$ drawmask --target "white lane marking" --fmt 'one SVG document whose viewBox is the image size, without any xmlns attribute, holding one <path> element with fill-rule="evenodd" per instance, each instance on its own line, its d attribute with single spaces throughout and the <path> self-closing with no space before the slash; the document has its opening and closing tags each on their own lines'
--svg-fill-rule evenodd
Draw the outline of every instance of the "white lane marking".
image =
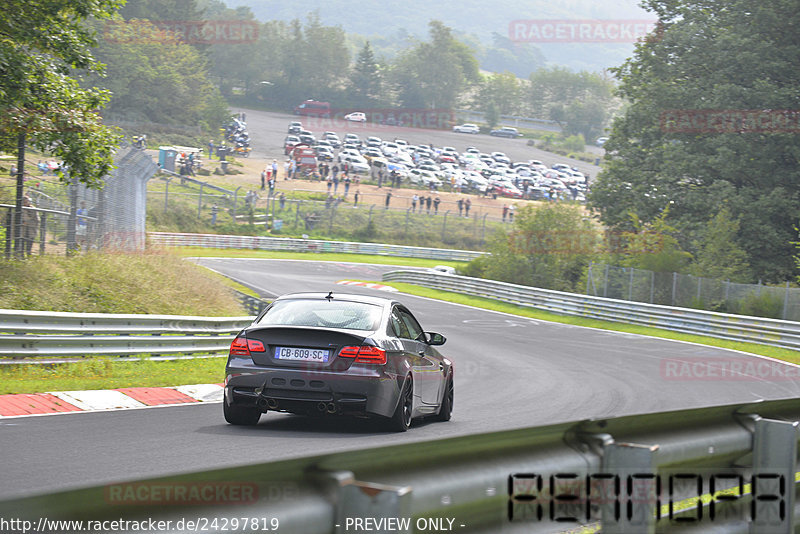
<svg viewBox="0 0 800 534">
<path fill-rule="evenodd" d="M 220 402 L 223 398 L 223 387 L 216 384 L 196 384 L 192 385 L 175 386 L 174 389 L 199 401 L 204 402 Z"/>
</svg>

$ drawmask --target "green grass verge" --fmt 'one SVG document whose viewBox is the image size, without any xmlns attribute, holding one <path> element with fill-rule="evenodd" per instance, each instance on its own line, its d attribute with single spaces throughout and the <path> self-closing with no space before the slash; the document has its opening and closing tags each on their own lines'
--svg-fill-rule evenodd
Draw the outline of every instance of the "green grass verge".
<svg viewBox="0 0 800 534">
<path fill-rule="evenodd" d="M 109 389 L 128 387 L 150 387 L 208 383 L 220 383 L 224 380 L 225 358 L 209 358 L 186 360 L 156 361 L 151 360 L 121 361 L 110 358 L 95 358 L 75 363 L 38 365 L 34 364 L 8 365 L 0 365 L 0 394 L 37 393 L 52 391 L 63 391 Z"/>
<path fill-rule="evenodd" d="M 757 344 L 731 341 L 705 336 L 686 334 L 650 327 L 578 317 L 559 315 L 535 309 L 502 302 L 486 298 L 470 296 L 403 283 L 393 282 L 383 282 L 405 293 L 497 311 L 530 318 L 560 323 L 649 336 L 688 342 L 741 351 L 773 358 L 792 363 L 800 363 L 800 353 L 794 350 Z"/>
</svg>

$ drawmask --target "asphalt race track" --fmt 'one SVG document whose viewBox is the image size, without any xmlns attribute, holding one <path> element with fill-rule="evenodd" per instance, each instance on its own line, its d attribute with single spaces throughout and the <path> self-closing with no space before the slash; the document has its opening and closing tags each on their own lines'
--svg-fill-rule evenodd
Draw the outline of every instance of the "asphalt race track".
<svg viewBox="0 0 800 534">
<path fill-rule="evenodd" d="M 796 381 L 739 376 L 737 380 L 689 379 L 669 374 L 670 364 L 713 358 L 733 361 L 753 358 L 739 353 L 689 344 L 537 321 L 396 293 L 396 298 L 409 306 L 427 330 L 439 331 L 449 338 L 442 351 L 455 361 L 455 406 L 453 420 L 447 423 L 418 423 L 405 435 L 376 431 L 368 422 L 338 418 L 312 419 L 284 414 L 266 414 L 256 428 L 239 428 L 225 424 L 220 403 L 146 409 L 6 419 L 0 422 L 0 454 L 3 467 L 0 499 L 129 480 L 347 450 L 448 437 L 575 420 L 799 396 L 800 387 Z M 384 266 L 281 260 L 200 259 L 196 261 L 260 289 L 265 296 L 294 291 L 324 291 L 387 294 L 378 290 L 335 285 L 341 279 L 380 280 L 381 273 L 392 268 Z M 223 378 L 224 361 L 220 359 L 220 382 Z"/>
</svg>

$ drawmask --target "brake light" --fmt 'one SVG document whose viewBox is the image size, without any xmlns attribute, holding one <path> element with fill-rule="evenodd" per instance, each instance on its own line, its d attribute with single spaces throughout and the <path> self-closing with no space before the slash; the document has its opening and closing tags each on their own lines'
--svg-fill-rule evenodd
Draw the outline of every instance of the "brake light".
<svg viewBox="0 0 800 534">
<path fill-rule="evenodd" d="M 233 340 L 230 349 L 230 355 L 245 356 L 250 356 L 252 352 L 265 352 L 265 345 L 260 341 L 252 339 L 248 339 L 243 336 L 239 336 Z"/>
<path fill-rule="evenodd" d="M 248 340 L 244 337 L 240 336 L 235 338 L 231 344 L 229 353 L 230 355 L 245 356 L 250 356 L 250 352 L 248 348 Z"/>
<path fill-rule="evenodd" d="M 252 352 L 265 352 L 264 344 L 260 341 L 251 339 L 248 339 L 247 342 L 248 349 Z"/>
<path fill-rule="evenodd" d="M 341 349 L 339 353 L 339 357 L 346 357 L 355 358 L 355 362 L 360 363 L 366 363 L 382 365 L 386 363 L 386 351 L 378 347 L 365 345 L 359 347 L 353 346 L 348 346 Z"/>
</svg>

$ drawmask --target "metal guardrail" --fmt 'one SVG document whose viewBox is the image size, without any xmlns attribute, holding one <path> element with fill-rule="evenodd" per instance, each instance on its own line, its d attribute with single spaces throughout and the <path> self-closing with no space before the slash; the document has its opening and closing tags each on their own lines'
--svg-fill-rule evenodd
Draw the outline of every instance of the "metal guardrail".
<svg viewBox="0 0 800 534">
<path fill-rule="evenodd" d="M 193 353 L 227 351 L 233 336 L 252 322 L 253 317 L 220 317 L 216 318 L 185 316 L 121 314 L 100 314 L 7 310 L 0 310 L 0 357 L 20 358 L 60 356 L 160 354 Z"/>
<path fill-rule="evenodd" d="M 761 344 L 792 349 L 800 349 L 800 323 L 795 322 L 663 306 L 562 292 L 475 278 L 453 275 L 445 275 L 421 271 L 406 271 L 399 270 L 384 273 L 382 280 L 404 282 L 449 291 L 488 298 L 556 313 L 659 328 L 683 333 L 709 336 L 722 339 Z"/>
<path fill-rule="evenodd" d="M 800 399 L 788 399 L 559 424 L 332 454 L 94 487 L 0 502 L 0 517 L 14 517 L 37 524 L 37 520 L 136 520 L 171 521 L 170 532 L 193 532 L 186 520 L 202 518 L 208 525 L 246 521 L 244 531 L 273 531 L 288 534 L 323 534 L 365 531 L 365 522 L 391 520 L 391 528 L 371 523 L 375 532 L 559 532 L 582 523 L 601 527 L 604 534 L 672 532 L 693 533 L 709 532 L 773 534 L 794 532 L 798 512 L 795 501 Z M 714 494 L 724 488 L 728 495 Z M 713 494 L 708 502 L 699 498 Z"/>
<path fill-rule="evenodd" d="M 408 257 L 467 262 L 486 254 L 484 252 L 395 245 L 372 243 L 346 242 L 258 236 L 242 236 L 207 234 L 148 232 L 147 236 L 152 245 L 170 247 L 183 247 L 190 246 L 208 248 L 226 248 L 305 252 L 347 253 L 403 257 Z"/>
</svg>

